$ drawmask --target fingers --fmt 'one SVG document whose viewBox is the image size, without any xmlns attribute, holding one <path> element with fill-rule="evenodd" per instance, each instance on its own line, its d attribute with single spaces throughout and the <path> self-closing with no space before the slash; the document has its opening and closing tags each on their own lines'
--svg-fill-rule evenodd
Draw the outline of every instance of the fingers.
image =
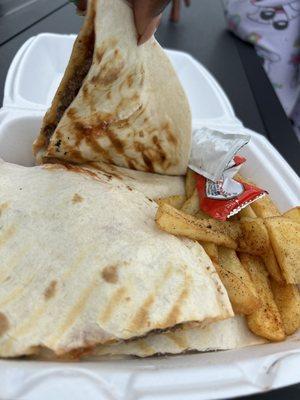
<svg viewBox="0 0 300 400">
<path fill-rule="evenodd" d="M 127 0 L 129 4 L 133 5 L 136 28 L 138 33 L 138 46 L 143 44 L 150 39 L 157 29 L 159 25 L 161 18 L 161 14 L 166 6 L 172 0 Z M 180 12 L 181 0 L 173 0 L 172 3 L 171 20 L 174 22 L 178 22 L 180 18 Z M 74 0 L 77 4 L 77 8 L 78 12 L 83 13 L 86 11 L 87 5 L 87 0 Z M 190 6 L 192 0 L 184 0 L 185 6 Z"/>
<path fill-rule="evenodd" d="M 160 23 L 161 17 L 161 13 L 160 15 L 154 18 L 149 24 L 142 35 L 139 36 L 138 41 L 138 45 L 141 45 L 148 41 L 153 35 L 156 31 Z"/>
<path fill-rule="evenodd" d="M 82 12 L 86 11 L 87 5 L 87 0 L 78 0 L 77 3 L 77 7 L 78 11 Z"/>
<path fill-rule="evenodd" d="M 146 42 L 150 38 L 157 28 L 159 24 L 162 12 L 170 0 L 132 0 L 133 5 L 135 18 L 135 22 L 137 30 L 139 37 L 138 44 L 142 44 Z"/>
<path fill-rule="evenodd" d="M 171 14 L 170 18 L 172 22 L 178 22 L 180 18 L 180 1 L 182 0 L 173 0 L 172 11 L 171 9 Z"/>
</svg>

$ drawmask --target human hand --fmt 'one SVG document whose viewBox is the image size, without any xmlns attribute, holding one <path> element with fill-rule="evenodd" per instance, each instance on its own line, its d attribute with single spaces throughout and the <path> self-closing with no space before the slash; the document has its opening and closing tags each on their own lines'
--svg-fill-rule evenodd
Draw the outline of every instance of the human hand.
<svg viewBox="0 0 300 400">
<path fill-rule="evenodd" d="M 171 21 L 176 22 L 178 22 L 180 18 L 180 12 L 181 4 L 181 0 L 173 0 L 172 3 L 173 3 L 170 17 Z M 185 5 L 188 7 L 191 5 L 191 0 L 183 0 Z"/>
<path fill-rule="evenodd" d="M 77 7 L 77 11 L 81 14 L 84 14 L 86 10 L 87 6 L 87 1 L 89 0 L 70 0 L 73 4 L 74 2 Z"/>
<path fill-rule="evenodd" d="M 139 36 L 138 41 L 139 46 L 144 43 L 152 37 L 159 25 L 161 18 L 162 13 L 165 8 L 171 0 L 132 0 L 135 18 L 135 22 L 137 30 Z M 191 0 L 172 0 L 172 8 L 170 17 L 171 21 L 178 22 L 180 18 L 180 13 L 181 1 L 183 1 L 187 7 L 191 5 Z"/>
<path fill-rule="evenodd" d="M 138 35 L 138 45 L 142 45 L 150 39 L 155 32 L 159 25 L 163 11 L 170 2 L 171 0 L 127 0 L 132 5 L 134 12 L 135 19 L 135 23 Z M 172 7 L 170 18 L 174 22 L 178 22 L 180 18 L 180 11 L 181 1 L 185 1 L 184 2 L 186 6 L 190 6 L 192 0 L 172 0 Z M 87 0 L 72 0 L 76 3 L 78 11 L 81 13 L 85 11 L 87 6 Z"/>
</svg>

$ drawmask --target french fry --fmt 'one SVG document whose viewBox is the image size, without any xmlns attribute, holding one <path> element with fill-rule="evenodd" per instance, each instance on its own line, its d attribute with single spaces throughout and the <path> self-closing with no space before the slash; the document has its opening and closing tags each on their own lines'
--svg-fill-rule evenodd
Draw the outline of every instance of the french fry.
<svg viewBox="0 0 300 400">
<path fill-rule="evenodd" d="M 248 273 L 243 266 L 234 250 L 221 247 L 218 248 L 218 258 L 221 267 L 216 269 L 227 291 L 234 310 L 236 314 L 248 315 L 252 313 L 260 307 L 260 302 L 255 288 Z"/>
<path fill-rule="evenodd" d="M 268 271 L 271 277 L 275 280 L 280 283 L 285 283 L 285 279 L 283 275 L 280 267 L 277 260 L 273 249 L 271 245 L 268 250 L 265 254 L 261 256 Z"/>
<path fill-rule="evenodd" d="M 299 223 L 300 223 L 300 207 L 296 207 L 286 212 L 283 216 L 287 218 L 289 218 Z"/>
<path fill-rule="evenodd" d="M 185 203 L 183 205 L 181 209 L 181 211 L 187 214 L 192 215 L 196 215 L 199 210 L 199 198 L 198 194 L 197 189 L 195 189 L 191 197 L 189 197 Z"/>
<path fill-rule="evenodd" d="M 245 252 L 251 254 L 258 255 L 262 255 L 266 254 L 268 250 L 270 245 L 268 233 L 265 227 L 262 219 L 256 218 L 244 218 L 239 221 L 241 230 L 241 233 L 238 239 L 238 251 Z"/>
<path fill-rule="evenodd" d="M 195 218 L 202 219 L 210 219 L 210 216 L 200 209 L 199 210 L 195 216 L 197 217 Z"/>
<path fill-rule="evenodd" d="M 201 244 L 204 249 L 213 262 L 214 263 L 219 264 L 218 253 L 218 248 L 216 244 L 214 243 L 205 242 L 201 242 Z M 210 216 L 200 209 L 199 210 L 195 216 L 198 219 L 208 219 L 211 217 Z"/>
<path fill-rule="evenodd" d="M 255 289 L 249 275 L 242 265 L 235 251 L 235 250 L 219 247 L 212 243 L 201 243 L 214 264 L 220 278 L 226 289 L 235 313 L 246 315 L 251 313 L 259 307 L 260 303 Z M 209 218 L 209 216 L 200 210 L 197 215 L 200 218 Z"/>
<path fill-rule="evenodd" d="M 238 215 L 240 219 L 243 218 L 255 218 L 257 217 L 255 213 L 251 207 L 251 205 L 248 206 L 240 211 Z"/>
<path fill-rule="evenodd" d="M 296 332 L 300 327 L 300 295 L 298 287 L 295 285 L 285 284 L 281 284 L 272 279 L 271 280 L 271 285 L 274 298 L 281 315 L 283 323 L 284 328 L 286 335 L 290 335 Z"/>
<path fill-rule="evenodd" d="M 277 259 L 287 283 L 294 284 L 300 284 L 300 224 L 288 218 L 280 217 L 275 217 L 273 218 L 269 218 L 265 220 L 265 224 L 268 230 L 272 246 Z"/>
<path fill-rule="evenodd" d="M 268 278 L 268 274 L 262 260 L 258 257 L 253 256 L 246 254 L 240 254 L 240 258 L 243 265 L 248 271 L 259 296 L 262 305 L 255 311 L 251 315 L 247 316 L 247 321 L 249 329 L 255 334 L 271 341 L 281 341 L 285 339 L 285 333 L 282 320 L 272 292 L 270 283 Z"/>
<path fill-rule="evenodd" d="M 178 236 L 185 236 L 198 241 L 209 242 L 236 250 L 248 252 L 259 255 L 265 253 L 269 246 L 269 240 L 267 232 L 262 220 L 258 219 L 244 219 L 241 221 L 227 222 L 223 222 L 212 219 L 199 219 L 188 215 L 164 203 L 157 211 L 156 222 L 161 229 Z"/>
<path fill-rule="evenodd" d="M 181 209 L 183 205 L 186 201 L 186 196 L 180 195 L 175 195 L 173 196 L 168 197 L 164 198 L 161 198 L 157 200 L 156 201 L 158 205 L 167 204 L 168 204 L 177 209 Z"/>
<path fill-rule="evenodd" d="M 272 278 L 279 282 L 284 283 L 285 281 L 273 250 L 272 246 L 269 246 L 269 247 L 266 253 L 261 256 L 269 273 Z M 256 218 L 256 214 L 250 204 L 249 206 L 242 210 L 239 214 L 240 218 L 247 217 Z"/>
<path fill-rule="evenodd" d="M 235 313 L 246 315 L 251 313 L 254 311 L 261 305 L 250 277 L 241 264 L 234 250 L 223 248 L 222 247 L 218 249 L 216 245 L 212 243 L 201 243 L 206 252 L 211 259 L 222 282 L 225 287 L 232 305 Z M 236 263 L 232 265 L 232 259 L 228 257 L 224 262 L 226 255 L 226 251 L 233 252 Z M 219 253 L 221 248 L 221 256 L 222 266 L 220 262 Z"/>
<path fill-rule="evenodd" d="M 264 218 L 268 218 L 272 217 L 281 216 L 281 213 L 271 199 L 269 195 L 265 195 L 264 197 L 256 201 L 251 204 L 252 208 L 255 213 L 257 217 Z"/>
<path fill-rule="evenodd" d="M 218 249 L 216 245 L 216 244 L 208 242 L 201 242 L 201 244 L 204 249 L 208 255 L 211 259 L 213 263 L 217 265 L 219 264 L 219 260 Z M 196 215 L 197 218 L 208 219 L 209 219 L 209 216 L 201 210 L 199 210 Z"/>
<path fill-rule="evenodd" d="M 243 210 L 249 210 L 244 212 L 244 218 L 240 222 L 241 228 L 240 232 L 237 232 L 238 229 L 232 230 L 230 227 L 229 222 L 224 223 L 219 221 L 215 221 L 220 229 L 220 224 L 227 227 L 228 231 L 226 233 L 230 236 L 237 238 L 239 238 L 239 242 L 238 247 L 240 251 L 248 252 L 251 254 L 263 255 L 268 254 L 270 248 L 270 244 L 268 234 L 263 222 L 261 219 L 256 219 L 256 215 L 249 205 L 248 207 Z M 200 209 L 196 215 L 196 217 L 200 219 L 209 219 L 209 216 Z M 229 221 L 233 223 L 232 227 L 237 228 L 237 225 L 234 225 L 236 221 Z M 216 220 L 210 219 L 211 222 Z"/>
<path fill-rule="evenodd" d="M 205 242 L 201 242 L 201 244 L 207 254 L 215 265 L 219 264 L 218 250 L 217 246 L 213 243 Z"/>
<path fill-rule="evenodd" d="M 274 297 L 277 305 L 281 314 L 283 322 L 286 335 L 290 335 L 296 332 L 300 327 L 300 295 L 298 287 L 296 285 L 286 284 L 287 283 L 281 284 L 271 279 L 271 284 Z M 284 217 L 289 218 L 294 221 L 300 223 L 300 207 L 297 207 L 290 210 L 284 214 Z"/>
<path fill-rule="evenodd" d="M 201 220 L 183 213 L 168 205 L 164 204 L 159 207 L 156 216 L 156 223 L 162 230 L 178 236 L 185 236 L 195 240 L 206 242 L 211 242 L 231 248 L 236 248 L 237 246 L 234 240 L 223 232 L 213 230 L 209 220 Z"/>
<path fill-rule="evenodd" d="M 257 200 L 251 204 L 251 207 L 257 217 L 264 218 L 279 216 L 281 215 L 281 214 L 269 195 L 264 195 L 261 199 Z M 256 184 L 238 174 L 237 173 L 236 178 L 237 179 L 248 184 L 256 186 L 254 185 Z"/>
<path fill-rule="evenodd" d="M 188 169 L 185 182 L 185 186 L 186 194 L 187 198 L 189 198 L 193 195 L 194 191 L 196 188 L 196 176 L 195 172 L 190 169 Z"/>
</svg>

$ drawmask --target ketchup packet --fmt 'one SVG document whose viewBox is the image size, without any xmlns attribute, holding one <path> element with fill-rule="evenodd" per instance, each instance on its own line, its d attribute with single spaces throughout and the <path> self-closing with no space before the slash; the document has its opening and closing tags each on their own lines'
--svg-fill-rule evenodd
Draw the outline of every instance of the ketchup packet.
<svg viewBox="0 0 300 400">
<path fill-rule="evenodd" d="M 234 177 L 242 166 L 246 161 L 244 157 L 236 155 L 240 149 L 250 141 L 250 136 L 238 133 L 227 133 L 221 132 L 205 127 L 201 127 L 193 131 L 192 149 L 189 166 L 197 175 L 197 186 L 200 202 L 200 208 L 207 214 L 216 219 L 224 221 L 237 213 L 247 206 L 265 195 L 267 192 L 254 186 L 240 181 Z"/>
</svg>

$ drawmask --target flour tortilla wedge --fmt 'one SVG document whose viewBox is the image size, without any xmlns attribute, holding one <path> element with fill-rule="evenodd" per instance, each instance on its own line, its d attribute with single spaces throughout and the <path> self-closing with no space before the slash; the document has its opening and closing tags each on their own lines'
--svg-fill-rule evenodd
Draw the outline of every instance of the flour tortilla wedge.
<svg viewBox="0 0 300 400">
<path fill-rule="evenodd" d="M 180 195 L 185 195 L 185 184 L 184 177 L 178 176 L 171 176 L 158 174 L 148 173 L 140 171 L 136 171 L 125 168 L 119 167 L 101 162 L 93 162 L 85 165 L 85 168 L 89 169 L 95 173 L 99 171 L 120 180 L 124 184 L 132 188 L 141 192 L 146 196 L 154 200 L 171 196 Z"/>
<path fill-rule="evenodd" d="M 162 232 L 156 227 L 154 219 L 157 208 L 156 203 L 148 199 L 140 192 L 130 189 L 116 178 L 75 166 L 47 165 L 41 167 L 27 168 L 6 163 L 0 163 L 0 284 L 0 357 L 13 357 L 38 353 L 42 349 L 49 349 L 57 355 L 78 354 L 100 344 L 144 336 L 154 330 L 167 330 L 178 325 L 200 324 L 227 318 L 232 315 L 230 302 L 210 260 L 198 243 L 178 238 Z"/>
<path fill-rule="evenodd" d="M 103 346 L 98 346 L 93 353 L 93 357 L 106 356 L 127 356 L 148 357 L 156 355 L 175 354 L 179 354 L 187 352 L 202 352 L 222 350 L 229 350 L 266 343 L 266 341 L 251 333 L 247 326 L 244 316 L 237 316 L 236 317 L 213 323 L 205 327 L 185 328 L 179 328 L 172 332 L 157 334 L 151 334 L 144 338 L 126 343 L 115 344 Z"/>
<path fill-rule="evenodd" d="M 54 98 L 52 105 L 44 119 L 40 135 L 33 146 L 39 163 L 50 157 L 82 164 L 88 161 L 103 161 L 107 163 L 138 170 L 171 175 L 184 175 L 187 170 L 191 141 L 191 114 L 187 98 L 169 59 L 154 38 L 142 46 L 137 47 L 137 38 L 132 9 L 122 0 L 90 0 L 86 20 L 74 46 L 72 55 L 63 79 Z"/>
</svg>

